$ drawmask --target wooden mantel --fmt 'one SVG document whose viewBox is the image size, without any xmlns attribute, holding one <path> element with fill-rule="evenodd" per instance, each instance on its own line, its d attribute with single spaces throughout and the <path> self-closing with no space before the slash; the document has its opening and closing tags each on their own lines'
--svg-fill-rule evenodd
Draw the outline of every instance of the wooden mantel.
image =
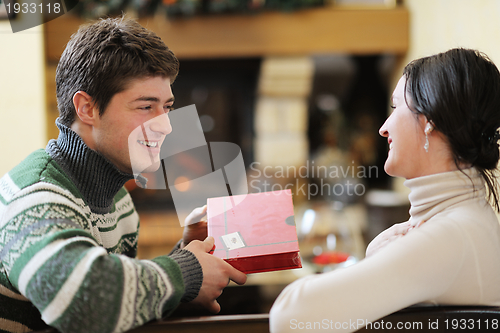
<svg viewBox="0 0 500 333">
<path fill-rule="evenodd" d="M 367 54 L 389 53 L 402 55 L 407 52 L 409 33 L 409 12 L 403 7 L 387 9 L 346 9 L 331 7 L 302 10 L 288 13 L 282 12 L 269 12 L 251 15 L 217 15 L 171 20 L 155 17 L 138 20 L 141 24 L 156 32 L 179 58 L 252 57 L 279 55 L 301 55 L 326 53 Z M 68 15 L 64 15 L 44 25 L 45 30 L 47 59 L 50 62 L 57 62 L 70 36 L 85 21 Z"/>
</svg>

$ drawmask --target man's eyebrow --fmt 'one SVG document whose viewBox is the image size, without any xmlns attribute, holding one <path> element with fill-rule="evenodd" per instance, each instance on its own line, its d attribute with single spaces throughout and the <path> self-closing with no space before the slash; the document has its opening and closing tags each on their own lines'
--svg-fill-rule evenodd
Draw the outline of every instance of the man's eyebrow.
<svg viewBox="0 0 500 333">
<path fill-rule="evenodd" d="M 156 97 L 150 96 L 142 96 L 132 101 L 132 103 L 137 102 L 142 102 L 144 101 L 160 103 L 160 99 Z M 165 102 L 167 103 L 174 102 L 176 98 L 172 97 L 170 99 Z"/>
</svg>

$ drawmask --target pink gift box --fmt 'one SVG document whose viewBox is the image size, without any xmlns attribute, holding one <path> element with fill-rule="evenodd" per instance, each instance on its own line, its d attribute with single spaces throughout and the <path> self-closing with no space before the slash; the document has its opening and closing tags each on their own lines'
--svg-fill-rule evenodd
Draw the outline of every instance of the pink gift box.
<svg viewBox="0 0 500 333">
<path fill-rule="evenodd" d="M 294 218 L 294 214 L 291 190 L 285 190 L 224 197 L 210 198 L 207 203 L 208 235 L 215 238 L 215 246 L 214 255 L 223 259 L 239 270 L 245 273 L 253 273 L 298 268 L 302 268 L 299 253 L 299 248 Z"/>
</svg>

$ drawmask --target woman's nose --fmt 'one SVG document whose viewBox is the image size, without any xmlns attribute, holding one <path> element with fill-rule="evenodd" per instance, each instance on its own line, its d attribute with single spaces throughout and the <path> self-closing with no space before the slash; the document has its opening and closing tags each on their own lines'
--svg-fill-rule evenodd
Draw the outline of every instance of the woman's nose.
<svg viewBox="0 0 500 333">
<path fill-rule="evenodd" d="M 383 137 L 388 137 L 387 123 L 387 120 L 386 120 L 379 130 L 379 134 Z"/>
</svg>

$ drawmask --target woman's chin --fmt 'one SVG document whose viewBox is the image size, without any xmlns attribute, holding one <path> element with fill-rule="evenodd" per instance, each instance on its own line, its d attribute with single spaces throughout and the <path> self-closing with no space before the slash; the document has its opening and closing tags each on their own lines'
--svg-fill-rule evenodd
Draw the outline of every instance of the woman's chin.
<svg viewBox="0 0 500 333">
<path fill-rule="evenodd" d="M 389 176 L 396 177 L 398 176 L 395 171 L 393 165 L 387 160 L 384 165 L 384 170 Z"/>
</svg>

